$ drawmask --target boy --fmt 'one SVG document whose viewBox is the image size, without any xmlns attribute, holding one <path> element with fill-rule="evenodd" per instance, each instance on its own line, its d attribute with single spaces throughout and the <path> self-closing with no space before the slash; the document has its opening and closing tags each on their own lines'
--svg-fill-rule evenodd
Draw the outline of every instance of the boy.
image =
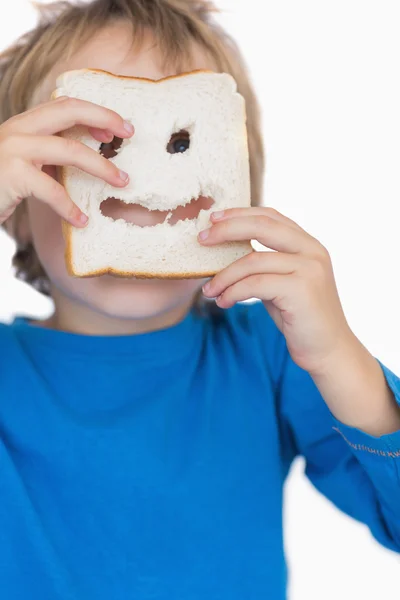
<svg viewBox="0 0 400 600">
<path fill-rule="evenodd" d="M 262 153 L 256 102 L 238 51 L 232 41 L 212 22 L 209 3 L 184 0 L 99 0 L 78 6 L 65 3 L 47 6 L 42 24 L 2 55 L 0 63 L 0 220 L 17 241 L 16 265 L 22 277 L 52 296 L 56 310 L 45 323 L 18 319 L 10 326 L 0 326 L 0 462 L 0 581 L 5 599 L 109 599 L 172 600 L 285 598 L 286 578 L 282 529 L 282 488 L 293 458 L 300 453 L 306 457 L 308 476 L 321 491 L 347 513 L 366 523 L 379 541 L 393 550 L 400 550 L 400 380 L 369 353 L 352 332 L 343 314 L 327 249 L 290 219 L 269 208 L 261 208 Z M 107 276 L 83 280 L 70 278 L 65 271 L 60 216 L 81 228 L 87 221 L 56 179 L 55 165 L 72 164 L 121 188 L 127 179 L 104 157 L 80 144 L 70 144 L 55 134 L 78 123 L 86 125 L 99 144 L 135 135 L 119 114 L 90 103 L 70 99 L 48 100 L 59 72 L 86 67 L 99 68 L 120 74 L 158 78 L 199 67 L 232 73 L 247 104 L 253 207 L 214 215 L 209 229 L 199 235 L 199 244 L 216 244 L 231 240 L 256 239 L 277 252 L 253 254 L 223 270 L 212 281 L 125 280 Z M 216 311 L 199 304 L 199 287 L 207 298 L 216 298 Z M 138 223 L 142 216 L 136 207 L 126 206 L 126 216 Z M 252 305 L 235 304 L 255 296 L 262 301 Z"/>
</svg>

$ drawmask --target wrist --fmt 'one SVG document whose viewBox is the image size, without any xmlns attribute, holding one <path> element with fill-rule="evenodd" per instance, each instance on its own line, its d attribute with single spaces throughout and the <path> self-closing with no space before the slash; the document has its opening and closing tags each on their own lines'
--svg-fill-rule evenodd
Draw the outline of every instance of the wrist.
<svg viewBox="0 0 400 600">
<path fill-rule="evenodd" d="M 319 361 L 318 366 L 308 371 L 311 376 L 314 380 L 332 376 L 332 374 L 342 372 L 348 365 L 351 369 L 352 364 L 369 360 L 370 354 L 360 341 L 351 330 L 349 327 L 337 336 L 335 347 L 323 360 Z"/>
<path fill-rule="evenodd" d="M 379 363 L 375 358 L 363 345 L 353 333 L 347 337 L 343 338 L 342 342 L 318 370 L 310 374 L 331 412 L 337 420 L 344 424 L 361 430 L 371 435 L 379 437 L 386 434 L 392 433 L 400 429 L 400 409 L 389 386 Z"/>
</svg>

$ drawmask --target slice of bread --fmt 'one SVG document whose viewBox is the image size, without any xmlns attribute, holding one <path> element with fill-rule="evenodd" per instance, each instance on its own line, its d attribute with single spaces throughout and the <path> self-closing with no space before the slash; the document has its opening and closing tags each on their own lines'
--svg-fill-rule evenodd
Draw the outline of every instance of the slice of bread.
<svg viewBox="0 0 400 600">
<path fill-rule="evenodd" d="M 67 96 L 84 99 L 114 110 L 135 126 L 133 138 L 125 139 L 111 160 L 121 169 L 129 173 L 130 183 L 124 188 L 117 188 L 72 166 L 60 168 L 60 178 L 72 200 L 89 216 L 89 224 L 82 230 L 63 222 L 63 229 L 66 242 L 66 262 L 69 274 L 81 277 L 111 273 L 122 276 L 173 278 L 209 277 L 252 251 L 250 242 L 231 242 L 212 247 L 203 247 L 197 239 L 198 233 L 209 226 L 211 212 L 229 208 L 250 206 L 250 182 L 244 98 L 237 92 L 236 83 L 230 75 L 205 71 L 198 71 L 158 80 L 119 76 L 92 68 L 65 72 L 59 76 L 52 97 Z M 166 211 L 166 221 L 150 226 L 143 226 L 118 218 L 114 219 L 101 213 L 102 201 L 114 197 L 126 203 L 139 205 L 150 211 Z M 214 201 L 211 208 L 201 210 L 196 218 L 168 223 L 173 212 L 199 198 L 205 197 Z M 78 140 L 100 153 L 101 144 L 88 133 L 87 127 L 77 126 L 62 133 L 63 137 Z M 189 143 L 188 149 L 170 153 L 171 136 L 184 131 Z"/>
</svg>

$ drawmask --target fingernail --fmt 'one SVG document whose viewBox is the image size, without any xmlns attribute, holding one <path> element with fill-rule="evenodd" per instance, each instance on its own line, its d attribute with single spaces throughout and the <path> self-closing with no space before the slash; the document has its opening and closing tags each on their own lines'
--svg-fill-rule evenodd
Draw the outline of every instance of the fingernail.
<svg viewBox="0 0 400 600">
<path fill-rule="evenodd" d="M 80 223 L 83 223 L 81 224 L 86 225 L 89 219 L 88 220 L 88 216 L 83 213 L 81 213 L 79 219 Z"/>
<path fill-rule="evenodd" d="M 211 283 L 210 282 L 206 282 L 208 283 L 204 284 L 203 289 L 202 287 L 203 292 L 207 294 L 210 290 L 211 286 Z"/>
<path fill-rule="evenodd" d="M 127 121 L 124 121 L 124 127 L 126 131 L 130 134 L 133 134 L 134 132 L 134 128 L 132 124 Z"/>
<path fill-rule="evenodd" d="M 224 216 L 225 212 L 226 211 L 216 211 L 211 214 L 212 218 L 215 220 L 221 219 Z"/>
<path fill-rule="evenodd" d="M 128 181 L 129 177 L 128 173 L 127 173 L 121 169 L 119 172 L 120 179 L 126 182 Z"/>
<path fill-rule="evenodd" d="M 210 228 L 209 228 L 205 230 L 204 230 L 199 233 L 199 239 L 202 241 L 206 240 L 208 237 L 210 232 Z"/>
</svg>

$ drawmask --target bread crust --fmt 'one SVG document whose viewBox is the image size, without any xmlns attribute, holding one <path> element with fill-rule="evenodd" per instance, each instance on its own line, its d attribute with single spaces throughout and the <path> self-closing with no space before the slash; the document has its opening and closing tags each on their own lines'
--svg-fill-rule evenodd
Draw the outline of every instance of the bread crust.
<svg viewBox="0 0 400 600">
<path fill-rule="evenodd" d="M 93 73 L 93 72 L 103 74 L 118 79 L 126 79 L 138 81 L 145 81 L 156 84 L 161 83 L 167 80 L 173 79 L 177 79 L 191 75 L 195 74 L 204 73 L 209 74 L 217 72 L 208 69 L 198 69 L 164 77 L 159 79 L 154 79 L 143 77 L 124 75 L 118 75 L 109 71 L 100 69 L 92 68 L 84 68 L 80 69 L 76 69 L 64 72 L 56 79 L 61 78 L 71 73 L 84 73 L 88 72 Z M 51 98 L 54 99 L 55 98 L 55 94 L 58 88 L 51 93 Z"/>
<path fill-rule="evenodd" d="M 76 273 L 73 266 L 72 255 L 72 238 L 73 226 L 63 219 L 62 224 L 62 231 L 65 242 L 65 261 L 68 274 L 75 277 L 84 278 L 95 277 L 105 275 L 112 275 L 125 278 L 150 279 L 185 279 L 206 278 L 211 277 L 217 274 L 219 270 L 211 270 L 202 272 L 168 273 L 125 271 L 118 270 L 111 267 L 85 273 L 84 275 Z M 127 79 L 139 81 L 145 81 L 156 84 L 172 79 L 177 79 L 200 73 L 214 73 L 214 71 L 205 69 L 199 69 L 165 77 L 157 80 L 148 78 L 122 75 L 117 75 L 108 71 L 100 69 L 83 68 L 65 72 L 59 76 L 61 78 L 71 72 L 94 72 L 120 79 Z M 62 185 L 66 190 L 66 183 L 65 178 L 66 172 L 65 167 L 61 166 L 57 168 Z M 57 87 L 51 94 L 51 101 L 56 99 Z M 249 241 L 248 247 L 249 253 L 255 252 Z"/>
</svg>

